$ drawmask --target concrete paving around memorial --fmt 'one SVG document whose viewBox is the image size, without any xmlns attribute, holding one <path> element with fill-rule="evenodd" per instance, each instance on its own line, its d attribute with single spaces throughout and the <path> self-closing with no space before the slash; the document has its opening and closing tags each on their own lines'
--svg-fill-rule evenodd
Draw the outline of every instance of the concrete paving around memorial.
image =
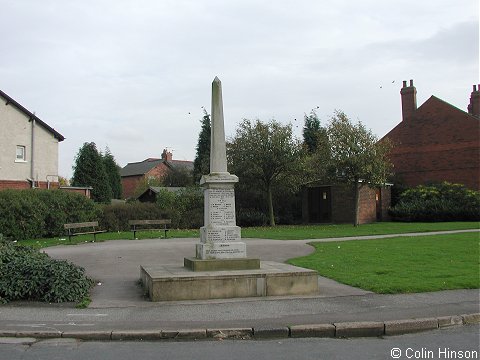
<svg viewBox="0 0 480 360">
<path fill-rule="evenodd" d="M 128 338 L 139 339 L 143 336 L 186 338 L 202 338 L 215 333 L 215 329 L 220 330 L 220 336 L 228 337 L 227 333 L 249 334 L 259 338 L 263 336 L 311 336 L 315 334 L 332 334 L 332 329 L 338 329 L 338 336 L 366 336 L 389 332 L 405 332 L 423 330 L 444 326 L 479 323 L 479 289 L 416 294 L 381 295 L 350 287 L 319 276 L 319 294 L 311 296 L 279 297 L 163 302 L 149 302 L 143 295 L 143 291 L 138 281 L 140 274 L 140 265 L 169 264 L 181 264 L 184 257 L 193 256 L 198 239 L 155 239 L 130 241 L 126 240 L 47 248 L 43 250 L 54 258 L 66 259 L 85 268 L 89 276 L 93 277 L 97 283 L 91 294 L 92 302 L 88 309 L 75 309 L 72 304 L 62 305 L 49 305 L 15 302 L 0 307 L 0 336 L 58 337 L 63 336 L 98 339 Z M 248 256 L 259 256 L 261 260 L 283 262 L 288 259 L 309 254 L 314 250 L 308 243 L 315 240 L 288 241 L 253 239 L 243 239 L 247 244 Z M 345 240 L 341 239 L 329 239 L 324 241 Z"/>
</svg>

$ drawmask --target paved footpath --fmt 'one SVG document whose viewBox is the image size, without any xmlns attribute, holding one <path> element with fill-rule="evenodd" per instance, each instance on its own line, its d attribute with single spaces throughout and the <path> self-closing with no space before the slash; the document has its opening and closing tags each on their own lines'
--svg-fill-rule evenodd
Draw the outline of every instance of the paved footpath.
<svg viewBox="0 0 480 360">
<path fill-rule="evenodd" d="M 197 338 L 216 337 L 235 337 L 248 338 L 302 336 L 328 336 L 332 337 L 375 336 L 431 329 L 446 326 L 469 324 L 478 324 L 480 319 L 479 290 L 459 290 L 414 294 L 380 295 L 347 286 L 319 276 L 319 294 L 312 296 L 255 298 L 199 301 L 163 302 L 152 303 L 144 298 L 142 290 L 138 282 L 140 265 L 160 263 L 183 263 L 183 257 L 192 256 L 197 239 L 115 241 L 49 248 L 44 250 L 52 257 L 66 259 L 84 267 L 89 275 L 98 282 L 92 293 L 92 303 L 88 309 L 76 309 L 70 305 L 46 305 L 34 303 L 14 303 L 0 307 L 0 336 L 9 337 L 73 337 L 91 339 Z M 386 238 L 400 235 L 370 237 L 287 241 L 252 239 L 246 239 L 248 252 L 265 260 L 282 262 L 289 258 L 308 254 L 314 249 L 307 243 L 313 241 L 335 241 L 358 240 L 369 238 Z M 421 233 L 427 235 L 436 233 Z"/>
</svg>

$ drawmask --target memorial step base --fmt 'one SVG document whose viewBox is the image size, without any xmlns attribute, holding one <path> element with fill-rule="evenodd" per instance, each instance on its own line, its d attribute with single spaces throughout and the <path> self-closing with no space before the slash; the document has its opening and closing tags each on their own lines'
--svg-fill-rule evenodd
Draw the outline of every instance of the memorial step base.
<svg viewBox="0 0 480 360">
<path fill-rule="evenodd" d="M 212 271 L 235 270 L 247 270 L 260 269 L 260 259 L 252 258 L 244 258 L 222 259 L 200 259 L 191 257 L 189 258 L 184 258 L 184 267 L 192 271 Z"/>
<path fill-rule="evenodd" d="M 210 271 L 192 271 L 180 265 L 161 265 L 141 266 L 141 280 L 146 293 L 151 301 L 164 301 L 197 300 L 257 297 L 269 296 L 314 295 L 318 294 L 318 275 L 316 271 L 297 267 L 287 264 L 265 261 L 260 261 L 260 269 L 252 270 Z"/>
</svg>

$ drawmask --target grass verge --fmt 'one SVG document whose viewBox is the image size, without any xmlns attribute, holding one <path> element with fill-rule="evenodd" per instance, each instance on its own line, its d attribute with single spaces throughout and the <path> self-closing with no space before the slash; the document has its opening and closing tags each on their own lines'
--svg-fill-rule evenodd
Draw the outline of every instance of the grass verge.
<svg viewBox="0 0 480 360">
<path fill-rule="evenodd" d="M 335 280 L 342 283 L 378 293 L 408 293 L 438 291 L 442 290 L 480 288 L 479 255 L 479 233 L 464 233 L 457 234 L 409 237 L 398 237 L 385 239 L 357 241 L 322 243 L 311 243 L 315 248 L 315 252 L 308 256 L 289 260 L 289 264 L 316 270 L 321 275 Z"/>
</svg>

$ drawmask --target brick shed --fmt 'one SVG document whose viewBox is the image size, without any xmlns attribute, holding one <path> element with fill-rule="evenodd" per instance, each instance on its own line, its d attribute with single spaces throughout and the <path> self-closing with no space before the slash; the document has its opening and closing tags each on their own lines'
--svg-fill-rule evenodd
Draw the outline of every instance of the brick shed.
<svg viewBox="0 0 480 360">
<path fill-rule="evenodd" d="M 335 185 L 323 185 L 317 182 L 313 182 L 303 186 L 302 197 L 302 219 L 304 223 L 353 223 L 354 217 L 354 188 L 350 185 L 339 184 Z M 388 184 L 382 187 L 372 188 L 366 185 L 360 187 L 359 196 L 359 207 L 358 220 L 359 224 L 370 223 L 377 221 L 384 221 L 389 220 L 388 211 L 391 201 L 391 185 Z"/>
<path fill-rule="evenodd" d="M 411 79 L 408 87 L 405 80 L 401 90 L 402 120 L 397 126 L 384 136 L 394 142 L 394 147 L 390 155 L 396 177 L 395 181 L 410 187 L 428 183 L 436 183 L 445 181 L 463 184 L 474 190 L 480 190 L 480 133 L 479 120 L 480 108 L 479 104 L 480 94 L 480 87 L 473 86 L 467 113 L 436 97 L 432 96 L 417 109 L 416 96 L 416 90 Z"/>
</svg>

